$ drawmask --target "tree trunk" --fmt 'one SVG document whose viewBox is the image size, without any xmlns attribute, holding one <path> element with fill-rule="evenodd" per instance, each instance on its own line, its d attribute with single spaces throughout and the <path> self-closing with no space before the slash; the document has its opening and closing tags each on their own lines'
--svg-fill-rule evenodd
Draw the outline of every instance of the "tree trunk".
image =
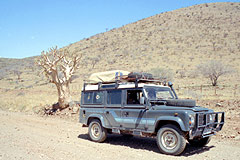
<svg viewBox="0 0 240 160">
<path fill-rule="evenodd" d="M 218 79 L 214 78 L 212 80 L 212 86 L 217 86 L 217 80 Z"/>
<path fill-rule="evenodd" d="M 71 98 L 69 86 L 69 83 L 65 84 L 56 84 L 58 92 L 58 98 L 59 96 L 58 101 L 60 109 L 63 109 L 68 107 L 70 102 L 71 102 Z"/>
</svg>

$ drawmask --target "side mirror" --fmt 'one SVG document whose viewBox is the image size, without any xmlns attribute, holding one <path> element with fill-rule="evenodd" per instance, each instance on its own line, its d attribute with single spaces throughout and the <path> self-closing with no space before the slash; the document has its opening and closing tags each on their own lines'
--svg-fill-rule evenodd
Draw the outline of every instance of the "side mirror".
<svg viewBox="0 0 240 160">
<path fill-rule="evenodd" d="M 172 87 L 173 86 L 172 82 L 169 81 L 168 84 L 169 87 Z"/>
<path fill-rule="evenodd" d="M 140 104 L 143 105 L 145 101 L 145 97 L 141 97 L 140 100 Z"/>
</svg>

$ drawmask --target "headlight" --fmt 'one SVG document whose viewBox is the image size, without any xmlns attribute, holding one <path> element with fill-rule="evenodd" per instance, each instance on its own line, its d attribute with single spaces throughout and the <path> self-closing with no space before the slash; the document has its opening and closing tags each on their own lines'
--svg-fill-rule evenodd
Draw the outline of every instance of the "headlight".
<svg viewBox="0 0 240 160">
<path fill-rule="evenodd" d="M 190 128 L 194 127 L 195 121 L 195 114 L 190 114 L 189 117 L 189 124 Z"/>
<path fill-rule="evenodd" d="M 215 115 L 213 114 L 209 114 L 209 121 L 210 123 L 214 123 L 215 121 Z"/>
</svg>

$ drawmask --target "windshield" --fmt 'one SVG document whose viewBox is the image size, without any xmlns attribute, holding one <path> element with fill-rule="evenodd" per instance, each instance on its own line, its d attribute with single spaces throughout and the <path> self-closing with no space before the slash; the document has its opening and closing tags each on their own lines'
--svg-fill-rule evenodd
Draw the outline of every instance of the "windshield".
<svg viewBox="0 0 240 160">
<path fill-rule="evenodd" d="M 144 88 L 147 98 L 151 100 L 161 100 L 174 99 L 173 93 L 172 92 L 170 88 L 164 87 L 146 87 Z"/>
</svg>

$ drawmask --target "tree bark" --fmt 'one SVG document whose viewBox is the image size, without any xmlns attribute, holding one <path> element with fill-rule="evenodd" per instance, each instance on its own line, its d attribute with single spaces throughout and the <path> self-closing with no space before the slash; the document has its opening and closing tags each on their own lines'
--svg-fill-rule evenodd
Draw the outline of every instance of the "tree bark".
<svg viewBox="0 0 240 160">
<path fill-rule="evenodd" d="M 70 102 L 71 102 L 72 99 L 71 98 L 69 86 L 69 84 L 56 84 L 58 92 L 58 96 L 59 98 L 58 100 L 60 109 L 63 109 L 68 107 Z"/>
</svg>

